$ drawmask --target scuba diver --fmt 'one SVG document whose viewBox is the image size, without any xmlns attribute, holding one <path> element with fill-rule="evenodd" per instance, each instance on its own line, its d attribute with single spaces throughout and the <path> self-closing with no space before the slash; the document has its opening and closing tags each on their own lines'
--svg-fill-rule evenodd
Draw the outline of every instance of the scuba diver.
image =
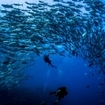
<svg viewBox="0 0 105 105">
<path fill-rule="evenodd" d="M 54 105 L 58 105 L 57 104 L 63 97 L 64 99 L 64 95 L 65 97 L 68 93 L 66 89 L 66 87 L 61 87 L 56 90 L 58 91 L 50 92 L 50 95 L 56 94 L 54 95 L 58 97 L 58 98 L 54 103 Z"/>
<path fill-rule="evenodd" d="M 47 63 L 49 63 L 47 64 L 54 68 L 58 68 L 56 66 L 52 65 L 52 63 L 50 62 L 53 62 L 49 59 L 49 55 L 44 55 L 44 61 Z"/>
</svg>

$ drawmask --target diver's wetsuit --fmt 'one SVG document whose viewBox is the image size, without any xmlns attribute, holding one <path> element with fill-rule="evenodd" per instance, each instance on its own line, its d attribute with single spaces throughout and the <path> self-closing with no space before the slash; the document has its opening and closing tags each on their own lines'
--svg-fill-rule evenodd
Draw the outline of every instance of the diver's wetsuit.
<svg viewBox="0 0 105 105">
<path fill-rule="evenodd" d="M 54 105 L 58 105 L 57 104 L 63 97 L 64 99 L 64 95 L 65 97 L 68 93 L 66 89 L 66 87 L 61 87 L 57 89 L 57 92 L 50 92 L 50 95 L 55 94 L 55 96 L 59 97 L 58 98 L 54 103 Z"/>
<path fill-rule="evenodd" d="M 53 62 L 49 59 L 49 55 L 44 55 L 44 61 L 47 63 L 49 63 L 47 64 L 55 68 L 57 67 L 51 64 L 53 63 L 50 62 Z"/>
<path fill-rule="evenodd" d="M 61 98 L 65 98 L 63 97 L 69 93 L 66 91 L 66 87 L 60 87 L 62 88 L 58 88 L 56 96 L 58 96 L 58 99 L 60 102 Z"/>
</svg>

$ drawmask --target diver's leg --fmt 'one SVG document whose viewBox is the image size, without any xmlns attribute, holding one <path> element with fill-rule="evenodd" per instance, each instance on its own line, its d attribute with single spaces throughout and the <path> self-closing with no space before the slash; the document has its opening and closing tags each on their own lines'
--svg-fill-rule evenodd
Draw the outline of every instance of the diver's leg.
<svg viewBox="0 0 105 105">
<path fill-rule="evenodd" d="M 58 98 L 54 103 L 54 105 L 57 105 L 59 101 L 60 101 L 62 97 L 58 97 Z"/>
<path fill-rule="evenodd" d="M 51 64 L 50 64 L 53 68 L 57 68 L 57 67 Z"/>
<path fill-rule="evenodd" d="M 56 104 L 61 100 L 56 100 L 54 103 L 54 105 L 58 105 Z"/>
</svg>

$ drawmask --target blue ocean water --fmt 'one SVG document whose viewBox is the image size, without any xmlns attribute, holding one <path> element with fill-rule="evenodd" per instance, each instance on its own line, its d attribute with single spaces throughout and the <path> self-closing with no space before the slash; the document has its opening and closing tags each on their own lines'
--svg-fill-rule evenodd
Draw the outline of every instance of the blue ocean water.
<svg viewBox="0 0 105 105">
<path fill-rule="evenodd" d="M 50 55 L 50 58 L 52 62 L 52 64 L 56 66 L 58 68 L 53 68 L 43 61 L 43 56 L 38 57 L 34 63 L 32 64 L 34 65 L 29 65 L 25 70 L 25 74 L 30 76 L 29 77 L 27 80 L 21 82 L 20 86 L 17 87 L 9 90 L 4 88 L 5 89 L 0 90 L 0 105 L 40 105 L 41 102 L 45 102 L 46 104 L 47 105 L 54 105 L 54 103 L 57 99 L 57 97 L 53 95 L 51 97 L 49 94 L 50 92 L 55 91 L 60 87 L 64 86 L 67 88 L 68 94 L 68 95 L 63 98 L 58 104 L 59 105 L 105 105 L 105 75 L 101 74 L 98 73 L 99 68 L 95 67 L 94 66 L 90 68 L 88 62 L 87 62 L 80 58 L 72 57 L 62 57 L 56 54 L 52 55 Z"/>
<path fill-rule="evenodd" d="M 97 68 L 89 68 L 87 62 L 82 60 L 81 58 L 71 57 L 72 58 L 65 57 L 61 57 L 57 55 L 51 55 L 50 57 L 52 61 L 52 63 L 58 67 L 59 68 L 55 69 L 49 66 L 44 62 L 43 57 L 41 57 L 38 59 L 37 60 L 34 65 L 33 65 L 27 69 L 27 73 L 31 75 L 32 77 L 32 78 L 28 80 L 21 85 L 21 87 L 26 88 L 31 91 L 36 91 L 35 93 L 33 92 L 32 94 L 36 94 L 37 96 L 37 100 L 34 96 L 32 99 L 36 101 L 35 105 L 39 105 L 42 99 L 48 105 L 53 105 L 54 101 L 58 98 L 57 97 L 49 95 L 49 92 L 57 90 L 57 88 L 64 86 L 66 87 L 68 91 L 68 95 L 63 98 L 58 104 L 59 105 L 105 105 L 105 97 L 104 95 L 105 87 L 104 85 L 100 85 L 100 83 L 105 83 L 104 78 L 105 80 L 105 76 L 102 74 L 98 74 Z"/>
</svg>

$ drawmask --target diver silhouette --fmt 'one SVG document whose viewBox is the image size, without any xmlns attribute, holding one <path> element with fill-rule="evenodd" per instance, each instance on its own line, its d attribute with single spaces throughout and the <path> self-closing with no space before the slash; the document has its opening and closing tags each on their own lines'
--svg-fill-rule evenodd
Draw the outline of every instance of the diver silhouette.
<svg viewBox="0 0 105 105">
<path fill-rule="evenodd" d="M 65 97 L 68 93 L 66 87 L 60 87 L 56 90 L 58 91 L 50 92 L 50 95 L 56 94 L 54 95 L 58 97 L 58 98 L 54 103 L 54 105 L 58 105 L 57 104 L 63 97 L 64 99 L 64 95 Z"/>
<path fill-rule="evenodd" d="M 44 61 L 47 63 L 49 63 L 47 64 L 54 68 L 58 68 L 56 66 L 52 65 L 52 63 L 50 62 L 53 62 L 49 59 L 49 55 L 44 55 Z"/>
</svg>

